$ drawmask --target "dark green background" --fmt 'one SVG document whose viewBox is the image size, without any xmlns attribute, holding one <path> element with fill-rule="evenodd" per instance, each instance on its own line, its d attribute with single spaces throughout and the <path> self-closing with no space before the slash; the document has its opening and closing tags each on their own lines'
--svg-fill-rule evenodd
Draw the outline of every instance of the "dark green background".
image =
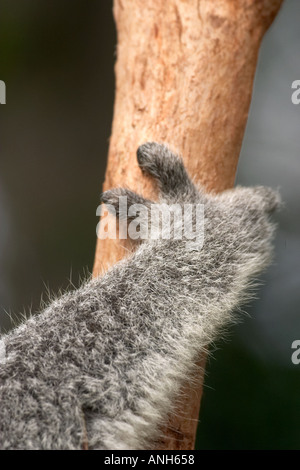
<svg viewBox="0 0 300 470">
<path fill-rule="evenodd" d="M 0 79 L 7 83 L 7 104 L 0 109 L 0 318 L 2 330 L 11 327 L 7 311 L 17 315 L 19 311 L 37 310 L 46 285 L 55 292 L 68 286 L 70 274 L 76 285 L 81 275 L 92 268 L 95 245 L 96 212 L 104 174 L 112 117 L 114 86 L 115 35 L 111 1 L 82 0 L 42 2 L 35 0 L 0 0 Z M 298 0 L 286 0 L 281 12 L 265 38 L 260 56 L 250 115 L 238 170 L 237 183 L 246 185 L 261 184 L 280 186 L 287 208 L 277 217 L 280 227 L 277 239 L 275 263 L 265 276 L 258 298 L 245 310 L 252 315 L 231 329 L 226 339 L 213 346 L 215 351 L 208 363 L 197 446 L 204 449 L 300 449 L 300 367 L 291 363 L 291 342 L 300 338 L 300 221 L 299 216 L 300 182 L 299 143 L 300 106 L 291 103 L 291 82 L 300 78 L 299 31 L 300 7 Z"/>
</svg>

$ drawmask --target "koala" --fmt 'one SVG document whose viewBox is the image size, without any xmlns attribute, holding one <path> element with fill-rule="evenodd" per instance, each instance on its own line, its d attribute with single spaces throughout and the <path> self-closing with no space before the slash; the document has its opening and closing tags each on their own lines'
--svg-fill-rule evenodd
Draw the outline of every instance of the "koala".
<svg viewBox="0 0 300 470">
<path fill-rule="evenodd" d="M 174 409 L 174 403 L 180 399 L 180 391 L 184 381 L 191 380 L 199 354 L 234 320 L 238 307 L 250 297 L 256 277 L 270 262 L 275 225 L 270 220 L 270 214 L 281 204 L 278 193 L 266 187 L 245 188 L 241 187 L 218 194 L 209 194 L 195 184 L 189 176 L 180 157 L 173 153 L 166 145 L 150 142 L 138 147 L 137 156 L 140 169 L 157 180 L 161 203 L 200 205 L 204 206 L 204 237 L 190 246 L 184 236 L 180 239 L 159 237 L 140 240 L 136 249 L 102 276 L 85 282 L 81 287 L 56 299 L 42 311 L 2 337 L 6 350 L 6 361 L 0 365 L 0 449 L 152 449 L 160 437 L 160 430 Z M 115 214 L 121 221 L 125 215 L 118 208 L 119 196 L 127 196 L 129 206 L 137 203 L 149 207 L 154 203 L 126 189 L 115 188 L 104 193 L 101 200 L 108 206 L 116 208 Z M 195 220 L 191 218 L 191 225 L 195 225 Z"/>
</svg>

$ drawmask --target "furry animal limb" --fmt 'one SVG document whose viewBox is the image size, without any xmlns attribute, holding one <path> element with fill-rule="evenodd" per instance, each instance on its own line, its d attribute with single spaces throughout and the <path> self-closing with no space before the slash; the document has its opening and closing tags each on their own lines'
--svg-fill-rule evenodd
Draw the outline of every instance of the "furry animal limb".
<svg viewBox="0 0 300 470">
<path fill-rule="evenodd" d="M 190 173 L 208 190 L 218 192 L 233 186 L 240 151 L 249 109 L 258 54 L 262 38 L 278 13 L 282 0 L 167 0 L 114 0 L 114 12 L 117 34 L 116 90 L 113 119 L 104 190 L 124 185 L 148 198 L 155 199 L 156 193 L 151 180 L 141 177 L 135 158 L 135 149 L 148 139 L 169 142 L 183 155 L 185 164 Z M 163 438 L 158 447 L 162 449 L 188 450 L 194 448 L 202 388 L 202 371 L 198 370 L 193 379 L 185 384 L 182 399 L 175 415 L 171 416 L 166 429 L 162 431 Z M 94 276 L 98 275 L 126 255 L 128 247 L 124 241 L 98 240 L 95 257 Z M 201 357 L 202 369 L 205 364 L 205 353 Z"/>
<path fill-rule="evenodd" d="M 146 143 L 138 149 L 138 161 L 142 170 L 156 179 L 161 193 L 161 201 L 170 204 L 204 204 L 205 233 L 203 246 L 188 248 L 186 239 L 148 239 L 141 243 L 136 251 L 113 267 L 103 276 L 89 281 L 79 289 L 66 294 L 3 338 L 7 353 L 6 362 L 0 365 L 0 449 L 85 449 L 87 440 L 90 449 L 149 449 L 161 438 L 160 429 L 171 413 L 184 381 L 192 379 L 197 357 L 233 317 L 233 311 L 246 299 L 255 276 L 269 263 L 274 226 L 270 221 L 270 213 L 279 205 L 279 195 L 269 188 L 259 187 L 229 190 L 217 195 L 207 194 L 193 183 L 179 158 L 165 145 Z M 104 192 L 103 201 L 113 207 L 117 206 L 120 189 Z M 128 190 L 123 190 L 122 194 L 128 196 L 129 206 L 137 202 L 150 206 L 148 201 Z"/>
</svg>

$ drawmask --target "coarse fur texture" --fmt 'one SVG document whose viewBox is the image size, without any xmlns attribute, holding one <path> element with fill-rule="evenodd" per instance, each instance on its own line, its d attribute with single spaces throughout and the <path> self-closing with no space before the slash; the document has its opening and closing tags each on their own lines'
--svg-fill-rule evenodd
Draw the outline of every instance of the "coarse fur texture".
<svg viewBox="0 0 300 470">
<path fill-rule="evenodd" d="M 161 202 L 204 204 L 205 222 L 204 243 L 202 249 L 187 249 L 186 240 L 149 239 L 139 244 L 136 251 L 113 267 L 103 276 L 89 281 L 77 290 L 67 293 L 49 305 L 46 309 L 3 337 L 7 355 L 6 362 L 0 365 L 0 449 L 101 449 L 150 449 L 159 437 L 159 431 L 178 398 L 183 381 L 190 378 L 199 355 L 233 317 L 233 311 L 244 301 L 256 275 L 269 263 L 274 227 L 268 216 L 279 204 L 279 195 L 269 188 L 259 187 L 228 190 L 219 195 L 207 194 L 195 185 L 189 177 L 180 158 L 171 152 L 165 144 L 147 143 L 138 148 L 137 157 L 141 169 L 156 178 L 161 194 Z M 136 202 L 147 205 L 151 202 L 127 190 L 108 190 L 102 197 L 103 202 L 117 207 L 119 195 L 128 195 L 129 205 Z"/>
</svg>

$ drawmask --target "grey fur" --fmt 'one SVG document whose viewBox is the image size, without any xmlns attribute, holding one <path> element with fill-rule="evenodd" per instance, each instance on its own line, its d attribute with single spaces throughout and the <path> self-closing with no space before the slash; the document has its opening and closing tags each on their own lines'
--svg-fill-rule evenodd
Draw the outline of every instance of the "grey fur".
<svg viewBox="0 0 300 470">
<path fill-rule="evenodd" d="M 204 245 L 201 250 L 187 250 L 185 240 L 149 240 L 139 245 L 137 251 L 116 265 L 103 276 L 89 281 L 80 288 L 57 299 L 38 315 L 34 316 L 3 338 L 7 353 L 6 364 L 0 364 L 0 448 L 5 449 L 81 449 L 87 439 L 90 449 L 140 449 L 151 448 L 160 436 L 159 431 L 168 414 L 174 412 L 174 402 L 180 398 L 180 388 L 184 380 L 191 379 L 197 357 L 233 317 L 233 312 L 247 297 L 247 291 L 255 276 L 269 263 L 274 226 L 268 216 L 279 204 L 279 194 L 267 188 L 237 188 L 218 195 L 206 194 L 192 183 L 180 158 L 173 154 L 167 146 L 148 142 L 138 149 L 138 160 L 142 169 L 156 178 L 164 201 L 184 203 L 189 202 L 205 204 L 205 232 Z M 133 202 L 141 203 L 143 199 L 131 192 L 118 189 L 103 194 L 103 201 L 116 205 L 120 194 L 128 194 Z"/>
</svg>

